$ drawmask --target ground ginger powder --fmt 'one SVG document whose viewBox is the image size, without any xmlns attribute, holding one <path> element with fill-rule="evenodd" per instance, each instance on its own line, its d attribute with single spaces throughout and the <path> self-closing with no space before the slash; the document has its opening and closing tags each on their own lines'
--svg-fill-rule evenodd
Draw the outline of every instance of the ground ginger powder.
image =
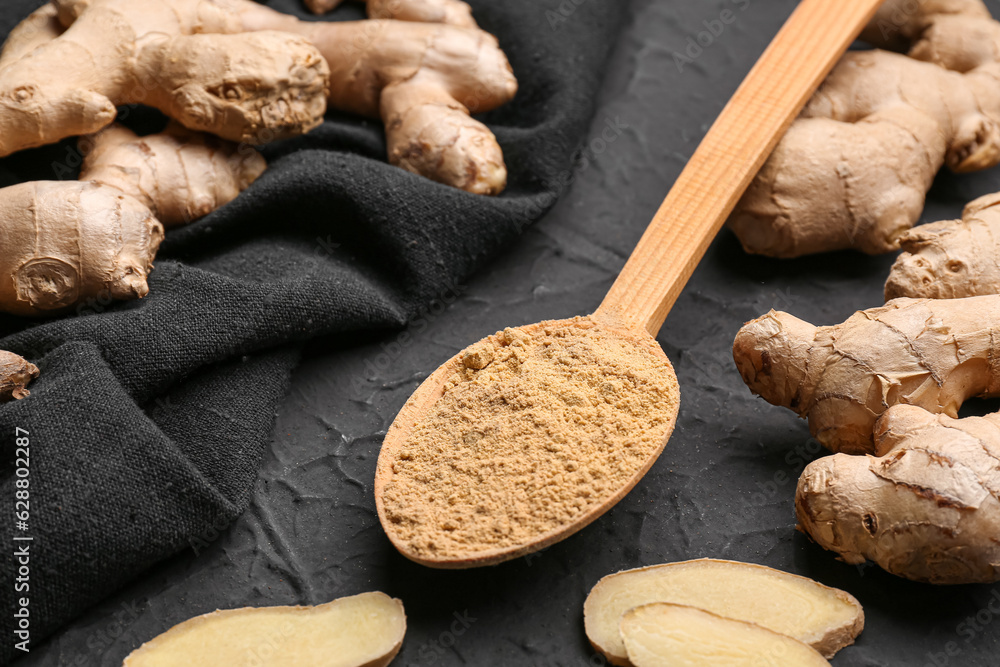
<svg viewBox="0 0 1000 667">
<path fill-rule="evenodd" d="M 456 559 L 524 544 L 565 526 L 603 502 L 626 485 L 661 448 L 675 421 L 680 393 L 668 360 L 654 340 L 598 327 L 587 317 L 502 331 L 465 350 L 442 395 L 397 452 L 382 499 L 391 537 L 422 559 Z"/>
</svg>

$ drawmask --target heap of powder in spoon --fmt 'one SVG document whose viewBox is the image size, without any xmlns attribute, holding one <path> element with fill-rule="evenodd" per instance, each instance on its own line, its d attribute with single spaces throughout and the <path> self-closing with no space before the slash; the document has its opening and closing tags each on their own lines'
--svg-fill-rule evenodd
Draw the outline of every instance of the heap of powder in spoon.
<svg viewBox="0 0 1000 667">
<path fill-rule="evenodd" d="M 392 474 L 382 498 L 391 536 L 421 558 L 459 558 L 531 542 L 574 521 L 640 474 L 671 432 L 677 412 L 679 391 L 668 361 L 655 341 L 598 326 L 588 317 L 499 332 L 465 351 L 432 410 L 417 424 L 392 463 Z"/>
</svg>

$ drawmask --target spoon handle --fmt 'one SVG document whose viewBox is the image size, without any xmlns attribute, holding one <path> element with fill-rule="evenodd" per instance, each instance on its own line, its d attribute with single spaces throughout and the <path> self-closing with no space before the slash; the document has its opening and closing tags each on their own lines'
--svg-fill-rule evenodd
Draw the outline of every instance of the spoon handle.
<svg viewBox="0 0 1000 667">
<path fill-rule="evenodd" d="M 804 105 L 875 12 L 882 0 L 802 0 L 723 110 L 676 181 L 595 315 L 634 329 L 644 328 L 655 336 L 707 248 L 770 153 Z"/>
</svg>

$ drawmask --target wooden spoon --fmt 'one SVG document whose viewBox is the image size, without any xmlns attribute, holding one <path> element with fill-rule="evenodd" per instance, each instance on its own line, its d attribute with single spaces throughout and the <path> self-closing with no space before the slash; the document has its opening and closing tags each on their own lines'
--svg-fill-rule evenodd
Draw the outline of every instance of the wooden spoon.
<svg viewBox="0 0 1000 667">
<path fill-rule="evenodd" d="M 703 255 L 750 182 L 803 106 L 877 9 L 882 0 L 803 0 L 730 100 L 675 183 L 624 268 L 597 311 L 588 319 L 606 333 L 647 349 L 651 346 L 666 360 L 654 337 Z M 410 397 L 387 432 L 378 460 L 374 489 L 379 520 L 397 549 L 411 560 L 436 568 L 464 568 L 494 564 L 536 551 L 573 534 L 600 516 L 631 490 L 655 461 L 669 437 L 673 420 L 657 448 L 622 486 L 605 493 L 570 522 L 501 549 L 485 546 L 460 558 L 420 555 L 395 536 L 386 512 L 384 494 L 394 475 L 393 464 L 416 425 L 444 394 L 443 384 L 462 366 L 461 352 L 436 370 Z M 554 326 L 566 321 L 529 325 L 519 330 L 530 334 L 542 326 Z M 447 508 L 437 507 L 434 511 L 447 514 Z M 668 361 L 664 372 L 673 373 Z"/>
</svg>

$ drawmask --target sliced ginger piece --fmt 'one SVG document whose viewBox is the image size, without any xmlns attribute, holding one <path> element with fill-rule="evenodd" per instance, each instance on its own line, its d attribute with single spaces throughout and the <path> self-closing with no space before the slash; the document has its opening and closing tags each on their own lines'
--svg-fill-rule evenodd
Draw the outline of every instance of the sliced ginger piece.
<svg viewBox="0 0 1000 667">
<path fill-rule="evenodd" d="M 636 667 L 755 667 L 761 665 L 772 667 L 797 667 L 828 666 L 828 662 L 814 649 L 800 641 L 754 624 L 723 617 L 694 607 L 664 603 L 654 603 L 627 610 L 621 618 L 620 631 L 631 663 Z"/>
<path fill-rule="evenodd" d="M 662 602 L 692 606 L 732 619 L 756 624 L 808 644 L 828 658 L 853 641 L 863 628 L 864 618 L 861 606 L 854 597 L 842 591 L 824 586 L 810 579 L 759 565 L 712 559 L 701 559 L 629 570 L 606 576 L 594 586 L 584 605 L 586 633 L 593 646 L 615 665 L 630 665 L 626 649 L 619 632 L 619 623 L 623 613 L 632 608 L 651 603 Z"/>
<path fill-rule="evenodd" d="M 123 667 L 241 667 L 248 666 L 289 667 L 383 667 L 391 662 L 401 647 L 406 627 L 403 603 L 380 592 L 371 592 L 339 599 L 317 606 L 286 606 L 222 610 L 189 619 L 146 643 L 126 658 Z"/>
</svg>

